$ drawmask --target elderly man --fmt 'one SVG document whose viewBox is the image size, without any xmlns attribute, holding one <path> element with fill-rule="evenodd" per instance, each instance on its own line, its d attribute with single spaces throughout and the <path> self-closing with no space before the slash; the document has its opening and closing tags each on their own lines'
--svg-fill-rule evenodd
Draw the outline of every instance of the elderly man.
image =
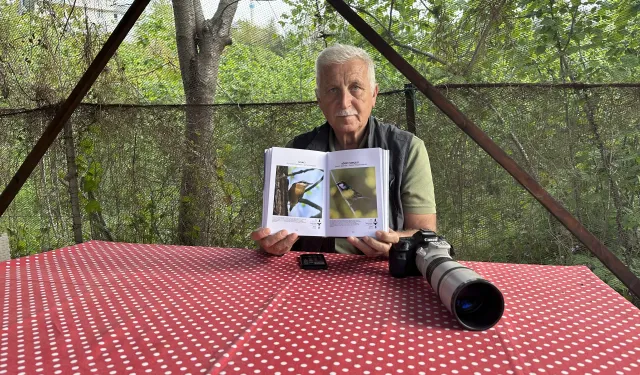
<svg viewBox="0 0 640 375">
<path fill-rule="evenodd" d="M 250 235 L 266 252 L 280 256 L 291 250 L 333 252 L 363 254 L 370 256 L 387 256 L 392 244 L 398 242 L 400 237 L 412 235 L 418 228 L 436 229 L 436 209 L 429 160 L 424 143 L 410 133 L 401 130 L 394 126 L 380 123 L 371 113 L 377 99 L 378 87 L 375 81 L 374 63 L 368 54 L 360 48 L 339 44 L 330 47 L 321 52 L 316 61 L 316 95 L 319 106 L 327 121 L 324 125 L 294 138 L 286 147 L 327 151 L 377 147 L 390 150 L 390 232 L 378 231 L 375 238 L 368 237 L 339 239 L 312 237 L 300 237 L 295 233 L 287 233 L 286 229 L 272 234 L 269 228 L 260 228 Z"/>
</svg>

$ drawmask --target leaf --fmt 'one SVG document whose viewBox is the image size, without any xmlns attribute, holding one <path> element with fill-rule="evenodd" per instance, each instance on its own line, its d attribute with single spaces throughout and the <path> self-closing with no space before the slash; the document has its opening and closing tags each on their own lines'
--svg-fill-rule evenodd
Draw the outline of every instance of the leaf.
<svg viewBox="0 0 640 375">
<path fill-rule="evenodd" d="M 82 190 L 86 192 L 93 192 L 97 190 L 98 188 L 98 184 L 96 180 L 89 175 L 88 175 L 83 178 Z"/>
<path fill-rule="evenodd" d="M 548 17 L 543 19 L 541 19 L 543 20 L 539 23 L 543 26 L 551 27 L 556 25 L 555 21 L 552 18 Z"/>
<path fill-rule="evenodd" d="M 85 211 L 88 213 L 101 212 L 101 207 L 98 201 L 96 200 L 89 200 L 85 206 Z"/>
</svg>

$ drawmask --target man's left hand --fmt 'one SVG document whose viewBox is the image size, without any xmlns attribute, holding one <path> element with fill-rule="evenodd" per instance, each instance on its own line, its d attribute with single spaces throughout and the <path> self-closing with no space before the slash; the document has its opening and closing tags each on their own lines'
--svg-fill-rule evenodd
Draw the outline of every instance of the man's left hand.
<svg viewBox="0 0 640 375">
<path fill-rule="evenodd" d="M 366 236 L 361 238 L 353 237 L 348 237 L 347 241 L 366 255 L 372 257 L 384 256 L 388 257 L 391 246 L 395 243 L 399 242 L 399 234 L 391 229 L 389 232 L 381 231 L 376 231 L 376 238 Z"/>
</svg>

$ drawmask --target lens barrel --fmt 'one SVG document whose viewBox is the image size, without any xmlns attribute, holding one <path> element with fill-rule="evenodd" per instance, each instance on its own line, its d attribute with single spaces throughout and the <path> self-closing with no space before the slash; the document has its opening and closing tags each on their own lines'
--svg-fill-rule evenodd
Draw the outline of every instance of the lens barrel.
<svg viewBox="0 0 640 375">
<path fill-rule="evenodd" d="M 467 329 L 477 331 L 486 330 L 494 326 L 500 319 L 504 311 L 504 297 L 497 287 L 470 269 L 453 260 L 450 256 L 435 252 L 430 252 L 421 247 L 416 254 L 416 263 L 417 267 L 445 306 L 462 326 Z"/>
</svg>

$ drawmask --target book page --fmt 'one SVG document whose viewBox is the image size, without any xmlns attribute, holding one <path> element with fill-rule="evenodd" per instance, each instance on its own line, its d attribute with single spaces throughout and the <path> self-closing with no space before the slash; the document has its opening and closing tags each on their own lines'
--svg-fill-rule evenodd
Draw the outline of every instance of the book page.
<svg viewBox="0 0 640 375">
<path fill-rule="evenodd" d="M 329 184 L 327 199 L 329 203 L 329 214 L 327 230 L 327 236 L 333 237 L 362 236 L 375 236 L 376 230 L 388 230 L 387 210 L 386 199 L 388 199 L 388 167 L 384 153 L 389 151 L 376 148 L 369 149 L 347 150 L 328 153 L 327 160 Z"/>
<path fill-rule="evenodd" d="M 280 148 L 273 148 L 265 154 L 270 156 L 268 161 L 265 157 L 265 171 L 269 171 L 269 175 L 265 177 L 265 186 L 263 214 L 263 226 L 271 229 L 272 233 L 285 229 L 290 233 L 309 236 L 325 236 L 325 196 L 326 184 L 324 172 L 326 165 L 326 153 L 316 151 Z"/>
<path fill-rule="evenodd" d="M 263 208 L 262 213 L 263 211 L 262 225 L 264 228 L 266 221 L 265 211 L 267 213 L 269 201 L 272 194 L 269 191 L 270 184 L 269 183 L 269 176 L 271 176 L 271 165 L 269 161 L 271 160 L 272 149 L 266 149 L 264 157 L 264 174 L 263 197 Z"/>
</svg>

